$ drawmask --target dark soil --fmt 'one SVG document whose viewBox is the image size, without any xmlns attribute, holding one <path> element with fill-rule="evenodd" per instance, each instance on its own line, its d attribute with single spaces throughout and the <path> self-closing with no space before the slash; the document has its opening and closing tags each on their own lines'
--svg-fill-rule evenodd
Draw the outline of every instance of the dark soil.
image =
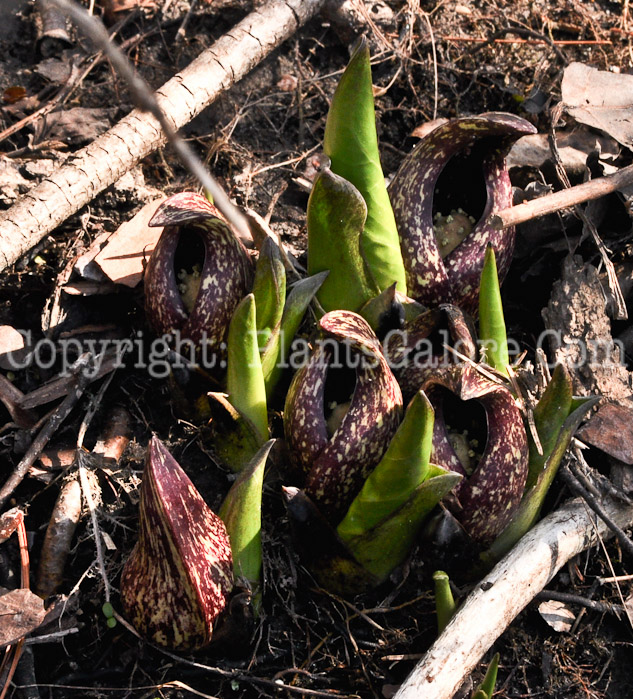
<svg viewBox="0 0 633 699">
<path fill-rule="evenodd" d="M 309 156 L 320 148 L 329 101 L 349 55 L 348 44 L 354 33 L 367 32 L 375 58 L 376 108 L 385 174 L 392 174 L 416 141 L 412 131 L 427 120 L 501 110 L 527 117 L 544 134 L 550 127 L 550 108 L 560 100 L 560 77 L 567 62 L 580 61 L 602 69 L 630 70 L 632 27 L 628 4 L 589 0 L 439 3 L 392 0 L 363 6 L 372 24 L 338 28 L 323 16 L 312 21 L 188 126 L 184 132 L 237 203 L 271 215 L 271 226 L 300 260 L 304 250 L 307 193 L 298 180 L 309 175 Z M 236 647 L 211 647 L 194 655 L 165 653 L 138 639 L 121 624 L 109 629 L 101 609 L 106 598 L 90 516 L 85 509 L 59 591 L 68 597 L 60 625 L 72 633 L 28 646 L 7 697 L 279 697 L 278 680 L 294 688 L 283 696 L 390 697 L 436 637 L 430 563 L 424 563 L 424 542 L 382 588 L 346 601 L 321 590 L 294 555 L 280 491 L 286 477 L 281 458 L 267 476 L 264 494 L 264 602 L 249 643 Z M 136 538 L 138 489 L 146 444 L 155 432 L 184 466 L 209 505 L 217 510 L 233 478 L 211 459 L 204 421 L 192 413 L 180 388 L 171 380 L 152 378 L 140 368 L 119 370 L 103 394 L 85 443 L 91 449 L 113 407 L 122 405 L 130 411 L 132 439 L 117 469 L 96 470 L 100 495 L 96 506 L 113 606 L 120 612 L 117 587 L 121 570 Z M 627 619 L 570 605 L 577 618 L 571 631 L 556 632 L 544 622 L 533 602 L 486 655 L 502 654 L 495 697 L 618 698 L 633 696 L 633 635 Z M 44 336 L 40 319 L 67 263 L 104 231 L 113 231 L 141 206 L 138 184 L 110 189 L 44 240 L 31 254 L 0 275 L 0 322 Z M 531 359 L 544 323 L 540 317 L 570 249 L 596 265 L 599 260 L 594 244 L 580 240 L 581 226 L 571 215 L 519 230 L 516 256 L 503 292 L 510 336 L 519 340 Z M 130 58 L 151 86 L 158 87 L 252 9 L 248 0 L 199 2 L 180 46 L 174 40 L 189 2 L 159 0 L 153 8 L 116 15 L 121 24 L 118 41 L 150 33 L 129 50 Z M 41 75 L 31 3 L 24 0 L 3 0 L 0 32 L 0 86 L 6 101 L 0 112 L 0 131 L 47 103 L 58 89 Z M 96 136 L 96 126 L 74 135 L 49 129 L 37 119 L 1 143 L 0 167 L 10 168 L 11 176 L 0 181 L 0 206 L 7 208 L 47 168 Z M 121 290 L 115 295 L 66 298 L 66 321 L 48 334 L 54 339 L 85 325 L 114 326 L 119 337 L 148 332 L 143 315 L 142 290 Z M 620 604 L 614 585 L 599 585 L 597 578 L 628 574 L 633 563 L 613 542 L 604 550 L 591 550 L 568 565 L 550 584 L 553 589 Z M 16 491 L 12 503 L 26 506 L 32 571 L 36 570 L 46 526 L 64 475 L 59 469 L 48 483 L 28 477 Z M 106 108 L 110 125 L 130 110 L 132 101 L 122 81 L 103 62 L 86 77 L 64 107 Z M 146 185 L 170 193 L 196 187 L 167 148 L 146 159 L 138 169 Z M 599 229 L 618 264 L 627 262 L 632 221 L 617 200 Z M 30 442 L 28 431 L 7 423 L 0 436 L 0 480 L 4 482 Z M 72 445 L 99 384 L 93 384 L 53 439 L 53 446 Z M 14 537 L 0 546 L 0 586 L 17 587 L 20 555 Z M 24 369 L 10 378 L 26 394 L 59 372 L 57 363 L 46 370 Z M 519 186 L 542 177 L 558 186 L 551 173 L 522 168 L 511 173 Z M 587 452 L 589 464 L 606 472 L 608 458 L 596 449 Z M 557 481 L 547 502 L 550 509 L 569 495 Z M 89 51 L 88 43 L 78 38 L 70 50 Z M 623 148 L 618 164 L 628 164 L 631 154 Z M 35 409 L 43 417 L 51 404 Z M 272 420 L 281 437 L 280 418 Z M 630 584 L 620 584 L 625 599 Z M 160 5 L 172 5 L 164 16 Z"/>
</svg>

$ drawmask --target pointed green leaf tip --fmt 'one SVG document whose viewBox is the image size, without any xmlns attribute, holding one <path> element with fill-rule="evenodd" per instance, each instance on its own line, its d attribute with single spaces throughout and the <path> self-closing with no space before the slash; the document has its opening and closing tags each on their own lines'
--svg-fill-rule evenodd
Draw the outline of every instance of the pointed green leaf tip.
<svg viewBox="0 0 633 699">
<path fill-rule="evenodd" d="M 488 668 L 485 676 L 481 684 L 476 689 L 471 699 L 490 699 L 493 695 L 498 673 L 498 665 L 500 657 L 499 653 L 496 653 L 493 658 Z"/>
<path fill-rule="evenodd" d="M 443 571 L 437 571 L 433 574 L 434 588 L 434 592 L 437 618 L 438 634 L 441 634 L 448 624 L 455 612 L 456 608 L 456 604 L 450 586 L 449 575 Z"/>
<path fill-rule="evenodd" d="M 494 248 L 488 245 L 481 277 L 479 304 L 479 334 L 481 345 L 485 352 L 485 361 L 492 367 L 504 375 L 508 375 L 507 367 L 510 362 L 509 357 L 505 322 L 501 298 Z"/>
<path fill-rule="evenodd" d="M 218 514 L 225 524 L 230 541 L 233 558 L 233 569 L 235 577 L 244 577 L 254 586 L 260 583 L 262 563 L 261 538 L 261 506 L 264 471 L 267 459 L 275 440 L 270 440 L 261 447 L 247 467 L 241 472 L 226 497 Z"/>
<path fill-rule="evenodd" d="M 433 432 L 434 415 L 432 406 L 423 392 L 418 392 L 407 408 L 405 416 L 382 459 L 366 480 L 360 492 L 352 503 L 345 517 L 337 528 L 338 533 L 344 541 L 351 537 L 363 534 L 386 518 L 406 502 L 413 492 L 426 478 L 428 474 Z"/>
<path fill-rule="evenodd" d="M 406 293 L 405 273 L 397 229 L 380 162 L 376 124 L 369 50 L 365 41 L 361 40 L 355 50 L 335 92 L 328 115 L 324 138 L 324 152 L 331 160 L 332 171 L 352 183 L 360 192 L 367 205 L 367 217 L 362 237 L 362 249 L 372 274 L 381 290 L 385 289 L 396 281 L 399 292 Z"/>
<path fill-rule="evenodd" d="M 271 398 L 282 372 L 282 368 L 287 366 L 287 360 L 291 351 L 293 340 L 303 319 L 306 310 L 329 273 L 325 271 L 313 276 L 302 279 L 297 282 L 291 287 L 283 308 L 283 313 L 279 325 L 275 327 L 261 357 L 267 397 Z"/>
<path fill-rule="evenodd" d="M 228 337 L 227 391 L 230 402 L 241 415 L 252 423 L 262 444 L 268 439 L 267 405 L 265 387 L 257 338 L 256 311 L 254 294 L 249 294 L 240 303 L 236 309 L 230 323 Z"/>
</svg>

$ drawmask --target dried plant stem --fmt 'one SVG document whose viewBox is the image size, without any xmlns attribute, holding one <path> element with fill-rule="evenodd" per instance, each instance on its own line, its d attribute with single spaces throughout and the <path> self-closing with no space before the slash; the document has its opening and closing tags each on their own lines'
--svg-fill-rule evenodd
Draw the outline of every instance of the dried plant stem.
<svg viewBox="0 0 633 699">
<path fill-rule="evenodd" d="M 165 136 L 156 118 L 137 108 L 90 145 L 74 154 L 67 164 L 45 179 L 0 216 L 0 270 L 14 262 L 47 234 L 165 142 Z M 241 78 L 281 43 L 294 34 L 299 27 L 317 13 L 325 0 L 270 0 L 255 10 L 206 50 L 183 71 L 167 82 L 154 94 L 173 131 L 187 124 L 221 93 Z"/>
<path fill-rule="evenodd" d="M 596 518 L 581 500 L 575 499 L 541 520 L 477 586 L 457 611 L 444 631 L 414 669 L 395 695 L 395 699 L 416 699 L 421 696 L 436 699 L 450 699 L 484 654 L 524 608 L 570 558 L 596 543 L 600 537 L 609 538 L 614 532 L 601 520 Z M 625 528 L 633 524 L 633 507 L 606 498 L 601 505 L 610 518 L 620 527 Z"/>
<path fill-rule="evenodd" d="M 594 179 L 576 186 L 566 189 L 499 211 L 491 216 L 491 223 L 498 229 L 512 226 L 589 201 L 603 197 L 633 183 L 633 165 L 630 165 L 611 175 Z"/>
</svg>

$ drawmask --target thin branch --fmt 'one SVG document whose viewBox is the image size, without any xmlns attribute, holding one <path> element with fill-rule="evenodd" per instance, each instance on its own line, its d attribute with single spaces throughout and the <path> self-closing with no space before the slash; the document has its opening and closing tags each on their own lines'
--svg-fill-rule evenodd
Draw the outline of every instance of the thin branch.
<svg viewBox="0 0 633 699">
<path fill-rule="evenodd" d="M 490 216 L 490 222 L 495 228 L 500 229 L 520 224 L 582 203 L 601 198 L 633 183 L 633 164 L 621 169 L 617 173 L 594 179 L 576 186 L 501 210 Z"/>
</svg>

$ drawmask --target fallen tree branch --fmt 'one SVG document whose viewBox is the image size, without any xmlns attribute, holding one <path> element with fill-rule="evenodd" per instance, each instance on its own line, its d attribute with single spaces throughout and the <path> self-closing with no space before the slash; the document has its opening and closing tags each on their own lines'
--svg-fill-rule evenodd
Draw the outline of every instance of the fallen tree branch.
<svg viewBox="0 0 633 699">
<path fill-rule="evenodd" d="M 70 157 L 62 167 L 22 197 L 8 210 L 0 215 L 0 271 L 17 260 L 51 231 L 165 142 L 165 136 L 155 118 L 137 108 L 88 146 Z M 177 130 L 194 118 L 222 92 L 239 80 L 318 11 L 325 0 L 270 0 L 266 4 L 251 13 L 157 91 L 156 97 L 173 130 Z"/>
<path fill-rule="evenodd" d="M 593 179 L 587 182 L 504 209 L 491 215 L 490 222 L 497 229 L 505 228 L 529 221 L 582 203 L 603 197 L 633 183 L 633 165 L 630 165 L 611 175 Z"/>
<path fill-rule="evenodd" d="M 460 607 L 446 628 L 401 686 L 393 699 L 417 699 L 422 696 L 437 699 L 450 699 L 486 652 L 516 617 L 569 559 L 597 543 L 598 537 L 609 538 L 614 534 L 602 520 L 596 518 L 581 500 L 575 499 L 546 517 L 524 536 L 510 553 L 481 581 Z M 626 528 L 633 524 L 633 507 L 606 498 L 601 504 L 610 517 L 619 527 Z"/>
</svg>

